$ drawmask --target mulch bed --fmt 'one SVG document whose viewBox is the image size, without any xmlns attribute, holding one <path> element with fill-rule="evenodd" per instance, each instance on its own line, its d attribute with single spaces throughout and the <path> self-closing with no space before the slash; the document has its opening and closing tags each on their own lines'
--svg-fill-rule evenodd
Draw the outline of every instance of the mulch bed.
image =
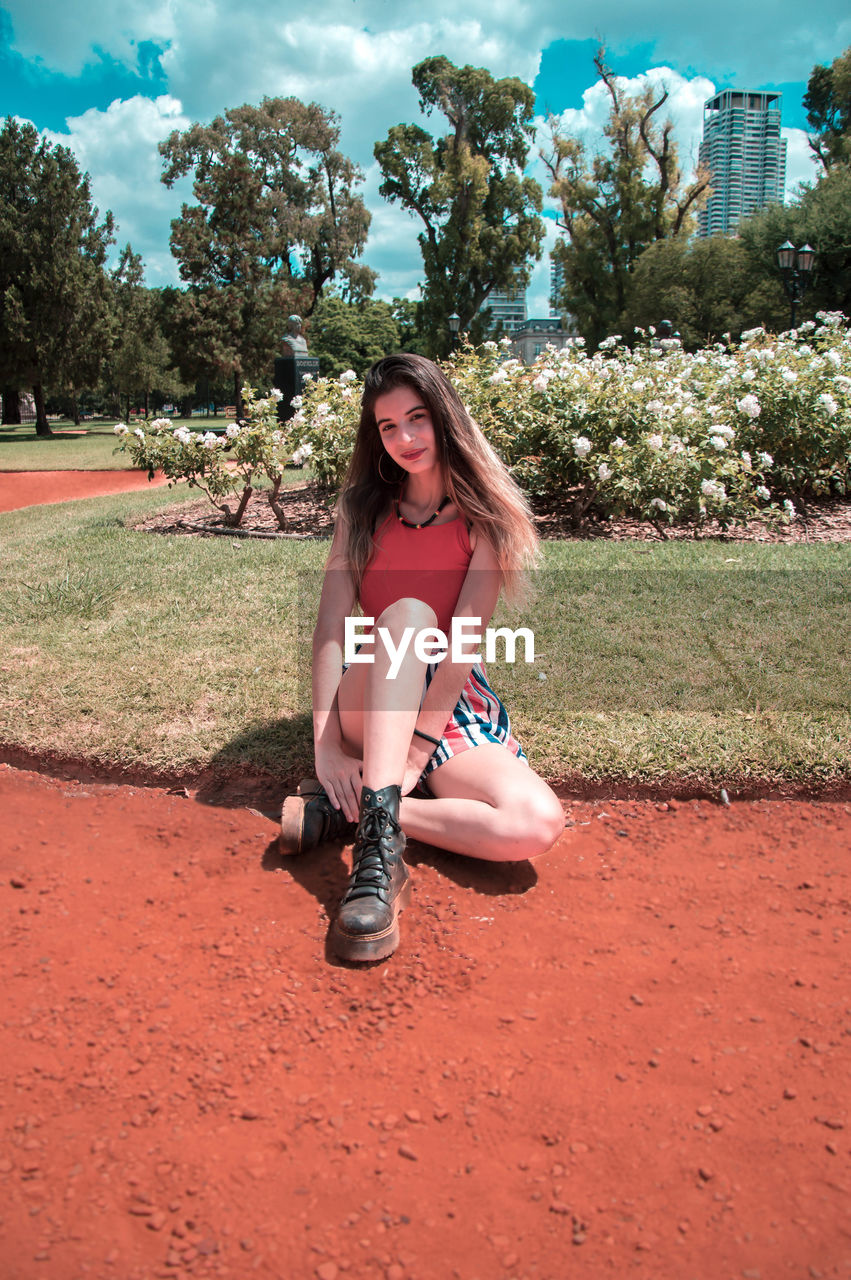
<svg viewBox="0 0 851 1280">
<path fill-rule="evenodd" d="M 230 527 L 205 498 L 185 502 L 150 516 L 134 526 L 137 530 L 162 534 L 302 539 L 330 537 L 333 531 L 332 500 L 318 493 L 313 486 L 303 483 L 287 489 L 280 495 L 280 503 L 287 515 L 287 530 L 282 532 L 263 491 L 252 495 L 239 528 Z M 759 520 L 724 530 L 714 521 L 707 522 L 700 532 L 699 537 L 734 542 L 797 543 L 851 542 L 851 500 L 834 500 L 801 513 L 789 524 L 769 525 Z M 686 539 L 695 537 L 692 527 L 664 527 L 636 519 L 587 520 L 579 530 L 572 525 L 567 511 L 540 508 L 535 511 L 535 520 L 542 539 L 600 539 L 608 541 Z"/>
</svg>

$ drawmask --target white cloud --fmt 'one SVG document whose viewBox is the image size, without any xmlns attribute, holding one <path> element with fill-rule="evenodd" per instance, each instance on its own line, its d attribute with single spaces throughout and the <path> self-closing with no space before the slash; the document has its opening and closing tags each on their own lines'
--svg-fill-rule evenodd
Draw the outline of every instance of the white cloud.
<svg viewBox="0 0 851 1280">
<path fill-rule="evenodd" d="M 116 218 L 117 249 L 129 241 L 135 252 L 142 254 L 148 285 L 160 285 L 177 282 L 176 268 L 169 249 L 170 220 L 178 214 L 181 202 L 191 198 L 191 183 L 186 179 L 169 190 L 161 184 L 162 163 L 156 145 L 174 129 L 185 129 L 191 123 L 175 98 L 165 95 L 153 100 L 138 96 L 128 100 L 113 102 L 106 111 L 91 109 L 80 116 L 67 119 L 67 131 L 45 133 L 51 141 L 71 148 L 82 170 L 90 173 L 93 200 L 102 213 L 111 208 Z"/>
<path fill-rule="evenodd" d="M 786 202 L 788 203 L 794 199 L 798 186 L 802 183 L 812 185 L 822 173 L 821 166 L 810 149 L 807 140 L 808 135 L 804 130 L 793 128 L 785 128 L 780 131 L 787 142 L 786 185 Z"/>
</svg>

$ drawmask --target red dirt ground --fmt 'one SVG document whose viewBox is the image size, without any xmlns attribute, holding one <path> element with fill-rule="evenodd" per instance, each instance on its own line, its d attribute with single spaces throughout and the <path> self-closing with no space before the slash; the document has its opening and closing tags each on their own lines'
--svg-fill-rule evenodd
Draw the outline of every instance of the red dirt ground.
<svg viewBox="0 0 851 1280">
<path fill-rule="evenodd" d="M 551 854 L 532 865 L 488 866 L 412 846 L 415 892 L 398 953 L 384 965 L 348 969 L 326 954 L 327 921 L 345 883 L 347 854 L 339 845 L 281 864 L 272 820 L 153 789 L 67 782 L 0 766 L 0 906 L 4 921 L 0 1047 L 0 1250 L 4 1280 L 177 1277 L 349 1280 L 536 1280 L 636 1276 L 657 1280 L 850 1276 L 851 1272 L 851 1023 L 849 803 L 616 801 L 570 804 L 567 831 Z"/>
<path fill-rule="evenodd" d="M 0 513 L 33 506 L 130 491 L 167 483 L 167 478 L 159 473 L 149 483 L 147 471 L 133 469 L 109 471 L 56 471 L 22 472 L 0 471 Z"/>
</svg>

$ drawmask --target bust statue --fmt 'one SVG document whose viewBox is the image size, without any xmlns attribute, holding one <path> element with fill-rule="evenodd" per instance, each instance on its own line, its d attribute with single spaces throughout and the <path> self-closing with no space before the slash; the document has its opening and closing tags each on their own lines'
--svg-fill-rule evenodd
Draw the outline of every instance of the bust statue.
<svg viewBox="0 0 851 1280">
<path fill-rule="evenodd" d="M 292 315 L 288 317 L 287 328 L 287 333 L 283 336 L 284 354 L 294 357 L 300 355 L 307 355 L 308 351 L 307 342 L 303 335 L 301 318 L 297 315 Z"/>
</svg>

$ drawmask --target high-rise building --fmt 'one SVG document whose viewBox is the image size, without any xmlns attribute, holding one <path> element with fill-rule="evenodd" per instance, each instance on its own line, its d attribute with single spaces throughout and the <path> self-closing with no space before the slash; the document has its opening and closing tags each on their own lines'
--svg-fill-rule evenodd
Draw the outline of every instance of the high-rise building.
<svg viewBox="0 0 851 1280">
<path fill-rule="evenodd" d="M 550 304 L 549 313 L 551 317 L 557 317 L 564 313 L 562 298 L 565 283 L 563 263 L 553 255 L 551 255 L 550 278 Z"/>
<path fill-rule="evenodd" d="M 512 291 L 492 291 L 484 303 L 482 309 L 491 308 L 490 324 L 494 330 L 501 322 L 501 332 L 508 333 L 522 325 L 526 320 L 527 316 L 526 293 L 524 289 Z"/>
<path fill-rule="evenodd" d="M 786 165 L 786 141 L 780 137 L 781 97 L 780 93 L 725 90 L 705 102 L 703 139 L 699 149 L 700 162 L 712 173 L 712 195 L 697 217 L 700 236 L 735 234 L 738 221 L 771 203 L 783 203 Z"/>
</svg>

